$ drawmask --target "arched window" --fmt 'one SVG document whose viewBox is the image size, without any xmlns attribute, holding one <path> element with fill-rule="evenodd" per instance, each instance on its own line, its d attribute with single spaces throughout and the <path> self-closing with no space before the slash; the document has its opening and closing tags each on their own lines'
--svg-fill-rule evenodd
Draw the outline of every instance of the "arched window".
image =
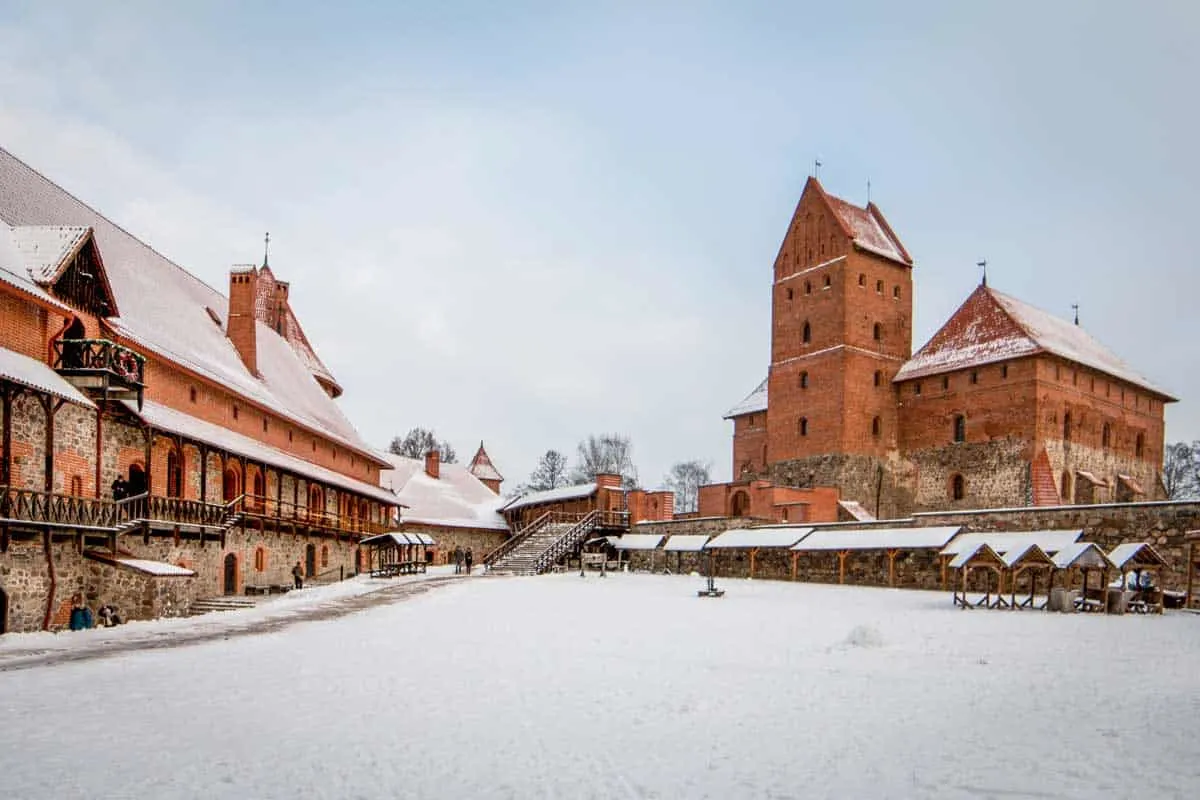
<svg viewBox="0 0 1200 800">
<path fill-rule="evenodd" d="M 1103 424 L 1102 431 L 1102 447 L 1108 449 L 1111 444 L 1111 425 L 1107 422 Z"/>
<path fill-rule="evenodd" d="M 1061 477 L 1061 486 L 1062 502 L 1069 505 L 1072 501 L 1072 494 L 1071 475 L 1069 471 L 1063 470 Z"/>
<path fill-rule="evenodd" d="M 812 286 L 810 281 L 805 281 L 805 295 L 811 295 L 812 291 Z"/>
<path fill-rule="evenodd" d="M 328 567 L 329 561 L 329 549 L 327 545 L 323 545 L 321 549 L 321 564 L 322 568 Z"/>
<path fill-rule="evenodd" d="M 951 486 L 951 493 L 952 499 L 956 501 L 963 500 L 965 496 L 965 480 L 961 474 L 955 474 L 952 479 Z"/>
<path fill-rule="evenodd" d="M 881 432 L 881 422 L 880 417 L 877 416 L 873 418 L 871 428 L 872 435 L 875 437 L 879 437 Z"/>
<path fill-rule="evenodd" d="M 254 562 L 254 567 L 257 572 L 263 572 L 266 568 L 266 551 L 262 546 L 255 549 Z"/>
<path fill-rule="evenodd" d="M 880 341 L 882 336 L 882 328 L 881 324 L 877 322 L 873 326 L 873 337 L 875 341 Z"/>
<path fill-rule="evenodd" d="M 176 450 L 172 449 L 167 456 L 167 497 L 181 497 L 182 472 L 180 459 Z"/>
<path fill-rule="evenodd" d="M 826 288 L 830 288 L 831 286 L 831 277 L 827 275 L 824 279 L 824 287 Z"/>
<path fill-rule="evenodd" d="M 878 370 L 874 372 L 874 386 L 878 387 L 882 385 L 882 372 Z"/>
<path fill-rule="evenodd" d="M 74 496 L 83 496 L 83 485 L 82 476 L 76 475 L 70 479 L 70 494 Z"/>
<path fill-rule="evenodd" d="M 808 321 L 805 321 L 803 325 L 802 334 L 802 342 L 806 344 L 811 342 L 811 327 Z"/>
<path fill-rule="evenodd" d="M 957 443 L 965 442 L 966 438 L 966 423 L 965 416 L 960 414 L 954 417 L 953 428 L 953 441 Z"/>
<path fill-rule="evenodd" d="M 1071 437 L 1071 414 L 1068 410 L 1064 415 L 1063 422 L 1063 441 L 1070 441 Z"/>
<path fill-rule="evenodd" d="M 808 388 L 809 382 L 809 375 L 807 371 L 801 372 L 799 382 L 800 388 L 804 389 Z"/>
<path fill-rule="evenodd" d="M 1144 453 L 1144 434 L 1140 432 L 1136 435 L 1135 446 L 1135 457 L 1142 458 Z"/>
</svg>

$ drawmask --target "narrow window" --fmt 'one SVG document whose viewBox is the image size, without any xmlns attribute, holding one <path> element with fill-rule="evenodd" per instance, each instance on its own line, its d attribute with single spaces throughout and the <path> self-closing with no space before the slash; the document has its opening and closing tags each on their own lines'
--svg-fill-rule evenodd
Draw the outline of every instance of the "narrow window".
<svg viewBox="0 0 1200 800">
<path fill-rule="evenodd" d="M 811 343 L 811 328 L 809 322 L 805 321 L 802 331 L 802 342 L 806 344 Z"/>
<path fill-rule="evenodd" d="M 1008 365 L 1006 364 L 1001 366 L 1001 375 L 1002 379 L 1007 379 L 1008 375 Z"/>
<path fill-rule="evenodd" d="M 790 287 L 786 291 L 786 299 L 790 302 L 793 298 L 793 291 Z"/>
<path fill-rule="evenodd" d="M 970 374 L 970 382 L 973 386 L 978 383 L 978 372 L 973 370 Z"/>
<path fill-rule="evenodd" d="M 1143 458 L 1144 450 L 1144 434 L 1139 432 L 1136 437 L 1135 444 L 1135 455 L 1138 459 Z"/>
<path fill-rule="evenodd" d="M 83 496 L 83 485 L 81 476 L 76 475 L 71 478 L 70 485 L 70 494 L 74 496 Z"/>
<path fill-rule="evenodd" d="M 1061 370 L 1060 368 L 1057 364 L 1055 367 L 1055 379 L 1060 381 L 1061 377 Z"/>
<path fill-rule="evenodd" d="M 323 545 L 321 551 L 321 567 L 328 567 L 329 561 L 329 549 L 327 545 Z"/>
<path fill-rule="evenodd" d="M 189 398 L 191 403 L 195 403 L 197 399 L 197 391 L 195 387 L 189 387 Z"/>
<path fill-rule="evenodd" d="M 1102 431 L 1102 447 L 1106 449 L 1110 447 L 1111 441 L 1111 429 L 1110 424 L 1107 422 L 1103 424 Z"/>
<path fill-rule="evenodd" d="M 827 275 L 824 279 L 824 288 L 830 288 L 831 286 L 831 277 Z"/>
<path fill-rule="evenodd" d="M 232 410 L 233 412 L 233 417 L 236 421 L 239 417 L 239 409 L 237 405 L 234 405 Z"/>
<path fill-rule="evenodd" d="M 1090 391 L 1094 393 L 1095 391 L 1095 379 L 1094 377 L 1090 379 Z"/>
<path fill-rule="evenodd" d="M 901 296 L 901 289 L 897 284 L 893 289 L 893 298 L 898 300 Z"/>
<path fill-rule="evenodd" d="M 266 567 L 266 554 L 264 548 L 258 547 L 255 552 L 254 561 L 255 570 L 258 572 L 263 572 Z"/>
<path fill-rule="evenodd" d="M 882 327 L 880 323 L 875 323 L 873 326 L 873 337 L 875 341 L 881 341 L 882 331 Z"/>
<path fill-rule="evenodd" d="M 1064 415 L 1063 422 L 1063 441 L 1070 441 L 1071 437 L 1071 414 L 1068 410 Z"/>
<path fill-rule="evenodd" d="M 288 431 L 288 439 L 289 443 L 293 443 L 293 432 L 290 428 Z"/>
<path fill-rule="evenodd" d="M 874 386 L 879 387 L 882 383 L 882 372 L 878 370 L 874 372 Z"/>
<path fill-rule="evenodd" d="M 960 414 L 954 417 L 953 430 L 953 441 L 957 443 L 965 442 L 966 438 L 966 425 L 965 416 Z"/>
<path fill-rule="evenodd" d="M 801 436 L 807 436 L 808 430 L 808 421 L 806 417 L 801 417 L 798 424 L 799 434 Z"/>
<path fill-rule="evenodd" d="M 876 289 L 877 293 L 882 295 L 884 290 L 884 282 L 881 280 L 877 280 L 876 285 Z"/>
<path fill-rule="evenodd" d="M 1061 476 L 1061 499 L 1063 503 L 1070 504 L 1072 495 L 1071 490 L 1071 476 L 1069 471 L 1064 470 Z"/>
<path fill-rule="evenodd" d="M 866 277 L 864 273 L 860 273 L 858 277 L 858 285 L 861 287 L 865 287 L 866 281 Z"/>
<path fill-rule="evenodd" d="M 811 281 L 805 281 L 805 295 L 811 295 L 812 291 Z"/>
<path fill-rule="evenodd" d="M 919 396 L 922 392 L 922 386 L 920 382 L 918 382 L 913 385 L 913 394 Z"/>
<path fill-rule="evenodd" d="M 964 500 L 965 494 L 965 482 L 963 476 L 960 474 L 954 474 L 952 481 L 952 487 L 951 491 L 952 499 L 956 501 Z"/>
<path fill-rule="evenodd" d="M 949 376 L 943 376 L 942 381 L 942 386 L 943 390 L 949 390 Z"/>
<path fill-rule="evenodd" d="M 1077 371 L 1072 370 L 1072 384 L 1076 386 L 1078 385 L 1078 375 Z"/>
<path fill-rule="evenodd" d="M 269 425 L 268 418 L 264 416 L 262 420 L 262 428 L 264 433 L 268 432 Z"/>
<path fill-rule="evenodd" d="M 807 371 L 805 371 L 800 374 L 800 388 L 804 389 L 808 388 L 809 382 L 809 376 Z"/>
<path fill-rule="evenodd" d="M 872 419 L 872 435 L 877 438 L 880 436 L 881 430 L 881 422 L 880 417 L 877 416 Z"/>
</svg>

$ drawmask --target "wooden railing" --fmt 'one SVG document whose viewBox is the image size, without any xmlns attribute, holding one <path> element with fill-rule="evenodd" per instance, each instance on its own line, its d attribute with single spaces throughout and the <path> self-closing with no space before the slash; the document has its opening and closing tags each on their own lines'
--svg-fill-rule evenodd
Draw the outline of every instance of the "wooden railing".
<svg viewBox="0 0 1200 800">
<path fill-rule="evenodd" d="M 586 536 L 594 531 L 599 527 L 612 527 L 600 523 L 606 519 L 605 515 L 616 514 L 622 514 L 626 512 L 611 512 L 595 510 L 586 514 L 539 556 L 533 564 L 534 574 L 540 574 L 557 562 L 560 558 L 573 550 L 581 544 Z M 578 516 L 576 515 L 562 515 L 566 516 Z"/>
<path fill-rule="evenodd" d="M 145 493 L 132 497 L 115 502 L 119 510 L 118 523 L 125 523 L 144 520 L 213 527 L 220 527 L 228 512 L 226 505 L 208 503 L 203 501 L 153 495 Z"/>
<path fill-rule="evenodd" d="M 53 367 L 66 374 L 107 372 L 119 378 L 129 385 L 139 387 L 144 385 L 145 358 L 132 350 L 106 339 L 61 339 L 54 342 L 55 361 Z"/>
<path fill-rule="evenodd" d="M 557 512 L 547 511 L 523 528 L 514 533 L 511 537 L 485 556 L 482 563 L 489 567 L 512 551 L 533 533 L 545 526 Z"/>
<path fill-rule="evenodd" d="M 113 528 L 117 524 L 118 512 L 116 505 L 113 501 L 53 493 L 3 486 L 0 490 L 0 519 L 39 523 L 96 528 Z"/>
<path fill-rule="evenodd" d="M 244 495 L 237 510 L 251 517 L 290 523 L 340 532 L 371 535 L 386 532 L 395 528 L 394 524 L 376 522 L 354 516 L 338 514 L 286 501 L 258 495 Z"/>
</svg>

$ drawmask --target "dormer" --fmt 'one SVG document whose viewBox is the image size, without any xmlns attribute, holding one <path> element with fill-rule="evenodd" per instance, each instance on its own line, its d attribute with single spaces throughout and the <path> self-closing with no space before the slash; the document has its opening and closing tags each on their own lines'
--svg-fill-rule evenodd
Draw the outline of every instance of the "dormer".
<svg viewBox="0 0 1200 800">
<path fill-rule="evenodd" d="M 70 305 L 99 318 L 118 316 L 116 301 L 91 227 L 71 226 L 19 226 L 11 229 L 14 243 L 29 276 L 37 284 Z"/>
</svg>

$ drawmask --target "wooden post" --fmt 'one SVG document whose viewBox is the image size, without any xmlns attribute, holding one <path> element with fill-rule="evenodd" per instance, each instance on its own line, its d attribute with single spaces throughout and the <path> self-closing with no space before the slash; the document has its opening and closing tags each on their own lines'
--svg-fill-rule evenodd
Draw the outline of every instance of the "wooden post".
<svg viewBox="0 0 1200 800">
<path fill-rule="evenodd" d="M 947 587 L 948 579 L 948 565 L 951 557 L 944 555 L 940 555 L 939 558 L 941 562 L 941 585 L 943 590 Z"/>
<path fill-rule="evenodd" d="M 4 384 L 0 389 L 0 403 L 2 403 L 2 410 L 0 414 L 2 418 L 2 440 L 0 440 L 0 485 L 5 486 L 10 485 L 11 464 L 12 401 L 16 393 L 10 385 Z"/>
<path fill-rule="evenodd" d="M 208 448 L 203 444 L 199 444 L 199 450 L 201 459 L 200 470 L 200 498 L 201 502 L 208 503 L 207 480 L 207 467 L 209 452 Z"/>
<path fill-rule="evenodd" d="M 845 563 L 846 559 L 849 554 L 848 550 L 838 551 L 839 567 L 839 584 L 844 584 L 845 580 Z"/>
<path fill-rule="evenodd" d="M 756 556 L 758 551 L 757 547 L 750 550 L 749 577 L 754 578 Z"/>
<path fill-rule="evenodd" d="M 889 586 L 893 588 L 895 587 L 895 559 L 898 553 L 898 549 L 889 549 L 887 551 L 889 575 Z"/>
<path fill-rule="evenodd" d="M 95 478 L 94 497 L 99 500 L 102 496 L 102 480 L 103 476 L 102 472 L 103 456 L 102 450 L 103 432 L 103 414 L 106 402 L 102 397 L 97 404 L 96 411 L 95 462 Z"/>
<path fill-rule="evenodd" d="M 145 490 L 148 495 L 151 491 L 152 483 L 152 468 L 151 461 L 154 436 L 154 431 L 152 426 L 147 425 L 145 432 L 146 443 L 145 447 L 144 468 Z"/>
<path fill-rule="evenodd" d="M 794 582 L 797 578 L 797 568 L 798 562 L 799 552 L 793 551 L 791 558 L 791 578 Z"/>
<path fill-rule="evenodd" d="M 1194 587 L 1194 577 L 1196 569 L 1195 555 L 1195 542 L 1188 542 L 1186 553 L 1187 565 L 1187 578 L 1184 608 L 1190 609 L 1192 606 Z"/>
</svg>

